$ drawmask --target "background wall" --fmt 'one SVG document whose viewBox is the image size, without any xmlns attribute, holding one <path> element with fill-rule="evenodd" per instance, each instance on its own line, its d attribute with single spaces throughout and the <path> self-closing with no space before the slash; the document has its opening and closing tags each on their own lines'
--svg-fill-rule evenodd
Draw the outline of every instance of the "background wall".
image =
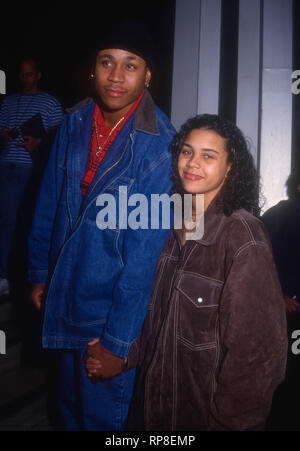
<svg viewBox="0 0 300 451">
<path fill-rule="evenodd" d="M 96 2 L 88 1 L 77 3 L 64 0 L 61 4 L 57 2 L 11 2 L 11 7 L 7 1 L 1 3 L 0 20 L 0 69 L 5 70 L 7 77 L 7 92 L 11 93 L 20 89 L 17 74 L 19 57 L 25 54 L 34 54 L 39 58 L 43 72 L 42 88 L 58 97 L 63 103 L 65 107 L 69 107 L 89 94 L 90 55 L 99 30 L 106 20 L 122 18 L 136 18 L 148 25 L 153 35 L 157 52 L 156 63 L 157 69 L 154 74 L 151 91 L 159 105 L 169 114 L 170 111 L 173 50 L 173 43 L 175 0 L 152 0 L 147 4 L 141 1 L 130 0 L 126 2 L 119 0 L 111 2 Z"/>
<path fill-rule="evenodd" d="M 300 167 L 300 96 L 291 95 L 291 72 L 300 68 L 300 0 L 192 0 L 153 0 L 148 4 L 133 0 L 126 2 L 115 0 L 112 4 L 87 2 L 78 6 L 66 1 L 62 10 L 58 3 L 39 3 L 29 2 L 21 6 L 13 4 L 1 6 L 0 29 L 0 68 L 6 72 L 8 94 L 20 90 L 17 77 L 18 59 L 24 54 L 34 54 L 39 58 L 43 72 L 42 88 L 58 97 L 65 107 L 70 107 L 90 93 L 89 80 L 90 68 L 89 56 L 101 24 L 112 17 L 135 17 L 145 22 L 153 33 L 157 50 L 157 69 L 153 75 L 151 90 L 156 102 L 171 118 L 177 128 L 189 117 L 197 113 L 208 112 L 218 113 L 237 123 L 251 141 L 252 153 L 262 174 L 264 193 L 267 199 L 266 208 L 286 196 L 284 183 L 292 168 Z"/>
<path fill-rule="evenodd" d="M 299 16 L 300 8 L 298 0 L 237 0 L 190 0 L 186 9 L 187 2 L 183 0 L 176 0 L 173 82 L 171 117 L 177 129 L 188 117 L 205 112 L 219 114 L 237 123 L 249 140 L 252 154 L 260 171 L 263 194 L 265 198 L 264 210 L 286 197 L 285 183 L 292 169 L 299 165 L 299 134 L 298 129 L 299 99 L 293 99 L 292 90 L 292 73 L 299 64 Z"/>
</svg>

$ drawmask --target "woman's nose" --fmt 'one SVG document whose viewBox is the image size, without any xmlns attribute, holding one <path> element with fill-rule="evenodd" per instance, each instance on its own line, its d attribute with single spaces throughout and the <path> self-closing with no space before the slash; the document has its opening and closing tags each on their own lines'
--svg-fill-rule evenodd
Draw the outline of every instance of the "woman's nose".
<svg viewBox="0 0 300 451">
<path fill-rule="evenodd" d="M 191 155 L 187 162 L 187 165 L 190 167 L 199 167 L 200 163 L 200 161 L 198 157 L 194 154 L 192 155 Z"/>
</svg>

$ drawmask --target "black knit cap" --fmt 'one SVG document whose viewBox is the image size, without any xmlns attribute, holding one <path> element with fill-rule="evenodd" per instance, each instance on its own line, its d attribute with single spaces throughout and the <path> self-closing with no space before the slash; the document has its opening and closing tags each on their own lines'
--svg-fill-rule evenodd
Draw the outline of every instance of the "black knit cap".
<svg viewBox="0 0 300 451">
<path fill-rule="evenodd" d="M 151 35 L 146 24 L 132 20 L 120 20 L 111 23 L 104 28 L 102 30 L 100 35 L 96 41 L 95 51 L 98 52 L 101 50 L 112 48 L 113 49 L 121 49 L 135 54 L 144 59 L 149 67 L 151 67 L 154 61 L 154 47 Z"/>
</svg>

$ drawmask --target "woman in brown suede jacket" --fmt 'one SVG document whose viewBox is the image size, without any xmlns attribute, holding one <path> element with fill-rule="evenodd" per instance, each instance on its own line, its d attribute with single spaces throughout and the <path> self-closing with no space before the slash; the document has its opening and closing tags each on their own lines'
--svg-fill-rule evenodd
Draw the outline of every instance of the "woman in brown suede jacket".
<svg viewBox="0 0 300 451">
<path fill-rule="evenodd" d="M 258 215 L 259 184 L 256 170 L 243 135 L 238 128 L 214 115 L 201 115 L 187 121 L 172 142 L 174 180 L 176 192 L 192 194 L 195 214 L 196 194 L 204 194 L 204 235 L 200 240 L 189 239 L 185 230 L 173 230 L 159 258 L 147 317 L 140 335 L 133 344 L 128 355 L 127 368 L 137 366 L 136 386 L 128 419 L 128 429 L 165 430 L 257 430 L 263 428 L 271 407 L 274 391 L 284 378 L 287 350 L 285 308 L 268 238 L 263 225 L 252 213 Z M 87 367 L 91 372 L 96 371 L 96 361 L 90 360 Z"/>
<path fill-rule="evenodd" d="M 198 240 L 185 240 L 185 231 L 173 230 L 159 258 L 148 315 L 139 339 L 133 344 L 128 359 L 128 367 L 137 365 L 136 387 L 128 423 L 129 429 L 166 430 L 247 430 L 262 429 L 270 410 L 274 391 L 284 378 L 287 352 L 286 320 L 284 302 L 268 239 L 263 225 L 251 212 L 258 214 L 259 183 L 257 174 L 243 135 L 236 126 L 213 115 L 202 115 L 187 121 L 174 139 L 172 146 L 175 186 L 180 193 L 204 194 L 204 236 Z"/>
</svg>

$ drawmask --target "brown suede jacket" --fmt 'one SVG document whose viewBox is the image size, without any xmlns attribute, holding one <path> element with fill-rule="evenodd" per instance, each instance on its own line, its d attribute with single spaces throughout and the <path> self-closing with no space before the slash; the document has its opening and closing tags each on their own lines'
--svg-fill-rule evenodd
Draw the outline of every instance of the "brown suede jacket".
<svg viewBox="0 0 300 451">
<path fill-rule="evenodd" d="M 128 420 L 128 429 L 167 430 L 259 430 L 263 428 L 271 407 L 274 392 L 285 376 L 287 348 L 286 316 L 283 298 L 267 234 L 262 223 L 243 209 L 227 217 L 212 203 L 205 214 L 203 239 L 196 241 L 188 240 L 183 247 L 179 231 L 173 231 L 159 258 L 148 314 L 139 338 L 132 346 L 128 358 L 128 368 L 137 365 L 136 387 Z"/>
</svg>

